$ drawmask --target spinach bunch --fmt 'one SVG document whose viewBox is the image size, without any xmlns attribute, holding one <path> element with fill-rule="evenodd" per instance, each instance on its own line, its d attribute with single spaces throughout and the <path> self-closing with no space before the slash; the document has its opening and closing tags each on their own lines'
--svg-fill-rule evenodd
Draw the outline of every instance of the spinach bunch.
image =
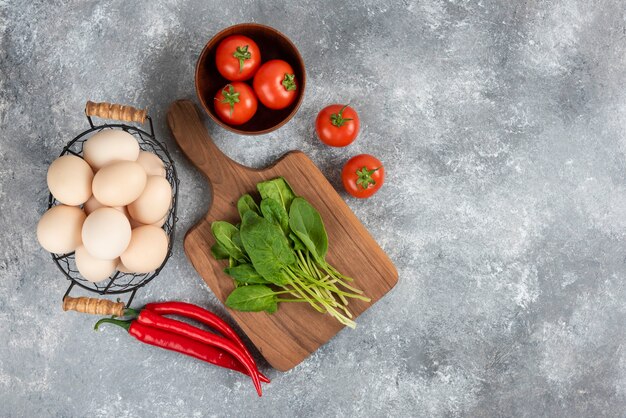
<svg viewBox="0 0 626 418">
<path fill-rule="evenodd" d="M 216 241 L 211 250 L 214 257 L 219 260 L 228 260 L 228 266 L 223 270 L 234 280 L 236 287 L 226 300 L 226 306 L 241 311 L 274 313 L 282 302 L 305 302 L 321 313 L 328 313 L 344 325 L 354 328 L 355 324 L 347 307 L 349 298 L 354 298 L 369 301 L 362 291 L 350 285 L 353 279 L 343 275 L 327 262 L 328 238 L 320 213 L 307 201 L 296 195 L 283 177 L 256 184 L 262 199 L 259 205 L 249 194 L 241 196 L 236 205 L 241 219 L 240 224 L 236 225 L 223 221 L 212 222 L 211 229 Z"/>
</svg>

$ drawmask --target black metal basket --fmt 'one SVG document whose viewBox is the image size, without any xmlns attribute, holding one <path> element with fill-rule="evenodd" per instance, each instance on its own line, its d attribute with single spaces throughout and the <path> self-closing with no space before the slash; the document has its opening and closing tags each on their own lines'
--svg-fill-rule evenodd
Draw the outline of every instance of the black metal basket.
<svg viewBox="0 0 626 418">
<path fill-rule="evenodd" d="M 71 282 L 64 296 L 68 296 L 75 285 L 101 295 L 110 294 L 119 294 L 132 292 L 126 304 L 128 307 L 131 303 L 137 290 L 148 283 L 159 274 L 171 255 L 175 229 L 178 188 L 179 182 L 174 163 L 165 145 L 155 139 L 152 121 L 149 116 L 144 115 L 150 126 L 150 133 L 137 127 L 121 123 L 111 124 L 94 125 L 92 118 L 86 111 L 86 116 L 91 128 L 81 133 L 66 145 L 60 155 L 61 156 L 70 154 L 82 157 L 84 143 L 91 135 L 105 129 L 121 129 L 134 136 L 137 140 L 141 149 L 155 154 L 163 161 L 166 172 L 166 177 L 172 188 L 172 203 L 165 222 L 162 227 L 167 234 L 169 243 L 167 255 L 159 268 L 152 272 L 143 274 L 116 272 L 107 279 L 100 282 L 91 282 L 81 276 L 76 266 L 74 252 L 66 254 L 52 254 L 52 259 L 66 277 Z M 50 193 L 48 201 L 48 209 L 60 203 Z"/>
</svg>

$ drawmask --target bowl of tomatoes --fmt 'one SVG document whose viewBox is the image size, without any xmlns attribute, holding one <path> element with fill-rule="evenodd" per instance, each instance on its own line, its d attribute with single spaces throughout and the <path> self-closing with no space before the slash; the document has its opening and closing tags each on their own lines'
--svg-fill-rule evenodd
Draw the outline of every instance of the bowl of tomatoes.
<svg viewBox="0 0 626 418">
<path fill-rule="evenodd" d="M 255 135 L 264 134 L 276 130 L 288 122 L 298 110 L 303 99 L 306 80 L 304 62 L 295 45 L 282 33 L 271 27 L 254 23 L 246 23 L 232 26 L 221 31 L 208 42 L 201 53 L 196 66 L 196 92 L 201 104 L 210 117 L 219 125 L 233 132 L 246 135 Z"/>
</svg>

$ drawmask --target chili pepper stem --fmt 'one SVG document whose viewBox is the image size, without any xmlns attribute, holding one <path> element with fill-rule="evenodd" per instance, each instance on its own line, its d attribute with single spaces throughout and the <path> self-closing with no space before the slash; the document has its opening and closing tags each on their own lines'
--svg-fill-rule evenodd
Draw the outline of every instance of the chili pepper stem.
<svg viewBox="0 0 626 418">
<path fill-rule="evenodd" d="M 127 331 L 129 331 L 131 325 L 131 321 L 125 321 L 117 319 L 111 318 L 103 318 L 96 322 L 94 326 L 94 330 L 98 330 L 100 325 L 103 323 L 109 323 L 114 324 L 123 328 Z"/>
<path fill-rule="evenodd" d="M 133 309 L 129 308 L 125 308 L 127 309 L 124 309 L 124 316 L 131 317 L 136 317 L 139 315 L 140 311 Z"/>
</svg>

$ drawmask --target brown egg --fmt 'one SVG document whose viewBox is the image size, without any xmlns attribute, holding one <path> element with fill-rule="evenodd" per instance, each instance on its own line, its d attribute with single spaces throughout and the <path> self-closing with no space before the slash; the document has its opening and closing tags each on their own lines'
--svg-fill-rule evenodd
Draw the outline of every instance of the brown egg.
<svg viewBox="0 0 626 418">
<path fill-rule="evenodd" d="M 119 129 L 104 129 L 89 138 L 84 144 L 83 151 L 84 158 L 95 171 L 115 161 L 136 161 L 139 155 L 140 148 L 136 139 L 129 133 Z"/>
<path fill-rule="evenodd" d="M 93 195 L 88 201 L 84 203 L 83 208 L 84 211 L 87 216 L 97 209 L 101 208 L 102 207 L 109 207 L 104 205 L 103 205 L 99 202 L 97 200 Z M 126 207 L 124 206 L 117 206 L 113 208 L 119 211 L 128 217 L 128 213 Z"/>
<path fill-rule="evenodd" d="M 122 264 L 129 270 L 138 273 L 147 273 L 155 270 L 162 264 L 166 257 L 168 249 L 168 240 L 165 231 L 158 227 L 150 225 L 138 227 L 132 230 L 132 237 L 127 249 L 120 257 Z"/>
<path fill-rule="evenodd" d="M 166 215 L 170 206 L 172 198 L 172 190 L 170 184 L 165 178 L 158 176 L 149 176 L 144 190 L 140 196 L 134 201 L 128 205 L 128 212 L 133 219 L 141 223 L 146 224 L 156 223 Z"/>
<path fill-rule="evenodd" d="M 83 225 L 82 232 L 82 241 L 85 248 L 93 257 L 105 260 L 112 260 L 117 258 L 125 251 L 129 244 L 131 237 L 131 229 L 130 224 L 126 216 L 119 211 L 113 208 L 100 208 L 91 213 L 86 219 Z"/>
<path fill-rule="evenodd" d="M 163 218 L 156 222 L 151 224 L 151 225 L 159 227 L 162 227 L 165 223 L 167 219 L 167 215 L 166 214 Z"/>
<path fill-rule="evenodd" d="M 119 272 L 124 273 L 135 273 L 131 271 L 120 261 L 119 261 L 117 266 L 116 268 Z"/>
<path fill-rule="evenodd" d="M 128 218 L 132 229 L 142 226 L 146 225 L 142 223 L 135 220 L 131 217 L 129 216 Z"/>
<path fill-rule="evenodd" d="M 83 204 L 83 209 L 86 215 L 88 215 L 97 209 L 101 208 L 102 207 L 107 207 L 96 200 L 98 199 L 96 199 L 93 195 Z"/>
<path fill-rule="evenodd" d="M 84 212 L 78 207 L 62 205 L 51 207 L 41 218 L 37 226 L 37 238 L 43 248 L 52 253 L 61 254 L 72 253 L 81 243 L 81 231 L 85 218 Z"/>
<path fill-rule="evenodd" d="M 128 218 L 132 229 L 134 229 L 141 226 L 145 226 L 146 224 L 141 223 L 135 220 L 131 217 L 129 216 Z M 165 223 L 168 217 L 166 214 L 163 218 L 158 221 L 154 223 L 148 224 L 154 226 L 161 228 Z"/>
<path fill-rule="evenodd" d="M 166 172 L 163 161 L 155 154 L 151 152 L 145 151 L 141 151 L 138 157 L 136 162 L 140 164 L 144 169 L 146 171 L 147 175 L 152 176 L 152 175 L 164 177 L 166 176 Z"/>
<path fill-rule="evenodd" d="M 88 163 L 78 156 L 70 155 L 65 155 L 58 158 L 51 163 L 47 173 L 47 184 L 50 191 L 55 198 L 62 203 L 71 206 L 81 205 L 89 199 L 92 193 L 91 187 L 94 174 Z"/>
<path fill-rule="evenodd" d="M 104 260 L 96 258 L 89 254 L 85 247 L 81 245 L 76 249 L 75 258 L 76 265 L 78 270 L 83 277 L 89 281 L 94 282 L 99 282 L 108 278 L 116 269 L 119 259 L 109 260 Z"/>
<path fill-rule="evenodd" d="M 124 206 L 129 204 L 138 198 L 142 193 L 146 185 L 147 180 L 147 176 L 143 168 L 137 163 L 133 161 L 122 161 L 115 162 L 99 170 L 94 177 L 92 186 L 93 194 L 98 201 L 107 206 Z"/>
<path fill-rule="evenodd" d="M 116 210 L 122 213 L 130 220 L 129 214 L 127 208 L 127 206 L 115 206 L 117 207 L 112 207 Z"/>
</svg>

